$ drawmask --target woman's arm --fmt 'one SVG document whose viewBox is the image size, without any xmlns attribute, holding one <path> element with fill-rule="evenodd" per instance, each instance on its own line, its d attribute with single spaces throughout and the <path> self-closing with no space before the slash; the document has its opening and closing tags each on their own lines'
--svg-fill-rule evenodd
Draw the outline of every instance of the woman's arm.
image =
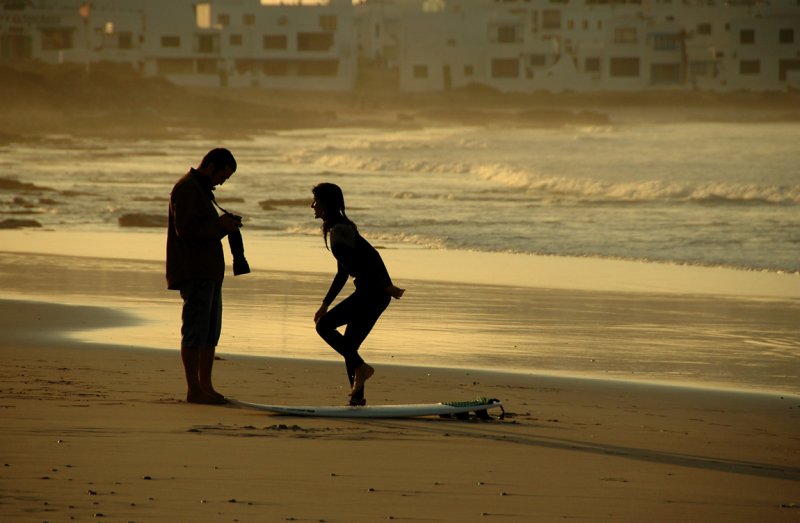
<svg viewBox="0 0 800 523">
<path fill-rule="evenodd" d="M 338 266 L 337 272 L 326 295 L 323 300 L 322 304 L 315 314 L 314 319 L 315 323 L 326 313 L 328 308 L 347 282 L 349 276 L 346 270 L 340 262 Z"/>
</svg>

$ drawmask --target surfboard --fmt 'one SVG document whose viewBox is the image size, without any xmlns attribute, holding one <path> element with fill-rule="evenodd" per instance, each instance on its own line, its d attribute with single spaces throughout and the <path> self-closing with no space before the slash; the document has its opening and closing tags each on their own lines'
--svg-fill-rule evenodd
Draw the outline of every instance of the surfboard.
<svg viewBox="0 0 800 523">
<path fill-rule="evenodd" d="M 482 417 L 487 417 L 486 410 L 493 408 L 502 408 L 502 403 L 496 399 L 481 398 L 473 401 L 460 401 L 423 404 L 375 405 L 359 406 L 295 406 L 262 404 L 229 399 L 231 404 L 276 414 L 296 416 L 345 418 L 395 418 L 433 416 L 462 415 L 473 412 Z"/>
</svg>

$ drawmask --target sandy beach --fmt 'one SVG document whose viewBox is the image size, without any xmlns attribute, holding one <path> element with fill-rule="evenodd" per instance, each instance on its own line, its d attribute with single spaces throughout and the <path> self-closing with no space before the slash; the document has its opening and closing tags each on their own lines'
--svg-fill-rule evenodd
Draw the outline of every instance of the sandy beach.
<svg viewBox="0 0 800 523">
<path fill-rule="evenodd" d="M 469 304 L 503 300 L 496 286 L 429 280 L 436 266 L 430 259 L 404 267 L 403 278 L 423 297 L 388 312 L 368 349 L 378 371 L 368 386 L 371 405 L 498 398 L 504 402 L 505 418 L 486 421 L 429 418 L 393 420 L 338 420 L 278 416 L 231 406 L 187 405 L 178 352 L 170 347 L 176 336 L 178 301 L 164 290 L 154 235 L 124 235 L 127 249 L 92 239 L 98 259 L 58 250 L 49 233 L 3 232 L 6 249 L 0 257 L 0 278 L 6 293 L 0 301 L 2 398 L 0 515 L 4 521 L 341 521 L 558 521 L 569 519 L 600 521 L 797 521 L 800 510 L 800 398 L 790 386 L 778 385 L 776 391 L 683 385 L 679 382 L 564 376 L 554 372 L 508 372 L 412 362 L 378 348 L 427 338 L 432 344 L 451 331 L 460 346 L 511 333 L 491 330 L 493 320 Z M 226 332 L 215 369 L 216 387 L 231 398 L 261 403 L 337 405 L 344 397 L 342 364 L 315 341 L 305 315 L 309 300 L 329 276 L 299 248 L 296 271 L 287 271 L 251 241 L 255 271 L 251 280 L 227 279 Z M 741 296 L 722 298 L 714 291 L 728 287 L 725 272 L 699 273 L 706 296 L 689 295 L 681 285 L 696 289 L 682 268 L 660 268 L 661 281 L 629 271 L 624 279 L 594 262 L 584 280 L 534 259 L 546 279 L 556 277 L 551 288 L 516 289 L 512 297 L 579 310 L 605 310 L 575 323 L 574 332 L 588 338 L 612 322 L 621 302 L 630 308 L 654 307 L 653 317 L 691 305 L 684 316 L 717 314 L 744 330 L 746 317 L 776 333 L 790 341 L 796 336 L 796 275 L 739 274 Z M 311 348 L 290 358 L 245 355 L 248 340 L 236 335 L 236 326 L 258 321 L 268 326 L 250 333 L 275 345 Z M 671 295 L 649 288 L 626 294 L 620 283 L 671 288 Z M 704 345 L 703 336 L 668 335 L 663 339 Z M 416 338 L 404 338 L 402 325 L 413 324 Z M 385 257 L 396 260 L 410 254 L 386 250 Z M 462 304 L 448 312 L 448 299 Z"/>
<path fill-rule="evenodd" d="M 197 406 L 184 403 L 179 361 L 175 353 L 68 342 L 58 334 L 77 324 L 100 326 L 121 321 L 117 315 L 103 309 L 3 300 L 2 307 L 2 424 L 0 443 L 3 449 L 0 511 L 5 521 L 329 521 L 552 521 L 571 519 L 599 521 L 797 521 L 798 513 L 800 398 L 697 390 L 615 382 L 445 369 L 380 365 L 371 387 L 372 402 L 421 401 L 496 396 L 505 402 L 506 418 L 483 423 L 443 419 L 347 420 L 281 417 L 234 407 Z M 261 402 L 336 404 L 342 395 L 338 363 L 223 355 L 216 365 L 217 387 L 238 398 Z"/>
</svg>

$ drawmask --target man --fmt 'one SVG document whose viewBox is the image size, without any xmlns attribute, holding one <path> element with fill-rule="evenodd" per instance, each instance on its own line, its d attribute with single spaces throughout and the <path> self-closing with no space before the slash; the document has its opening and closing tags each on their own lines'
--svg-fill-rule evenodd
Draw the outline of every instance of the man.
<svg viewBox="0 0 800 523">
<path fill-rule="evenodd" d="M 219 216 L 214 206 L 213 189 L 228 180 L 236 170 L 237 164 L 231 152 L 223 148 L 216 148 L 207 153 L 197 168 L 192 168 L 174 186 L 170 196 L 167 243 L 166 273 L 168 289 L 179 290 L 183 300 L 181 354 L 188 388 L 187 402 L 205 404 L 226 404 L 225 397 L 214 389 L 211 378 L 216 346 L 221 332 L 222 308 L 221 290 L 225 265 L 221 239 L 230 233 L 236 232 L 241 225 L 241 218 L 225 213 Z"/>
</svg>

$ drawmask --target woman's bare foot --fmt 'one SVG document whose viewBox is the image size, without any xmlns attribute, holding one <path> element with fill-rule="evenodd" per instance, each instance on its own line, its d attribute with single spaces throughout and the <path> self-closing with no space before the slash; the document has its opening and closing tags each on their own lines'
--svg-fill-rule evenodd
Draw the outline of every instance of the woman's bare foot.
<svg viewBox="0 0 800 523">
<path fill-rule="evenodd" d="M 363 388 L 365 383 L 369 378 L 373 376 L 374 372 L 374 368 L 367 364 L 364 363 L 355 369 L 353 383 L 350 395 L 354 395 Z"/>
</svg>

